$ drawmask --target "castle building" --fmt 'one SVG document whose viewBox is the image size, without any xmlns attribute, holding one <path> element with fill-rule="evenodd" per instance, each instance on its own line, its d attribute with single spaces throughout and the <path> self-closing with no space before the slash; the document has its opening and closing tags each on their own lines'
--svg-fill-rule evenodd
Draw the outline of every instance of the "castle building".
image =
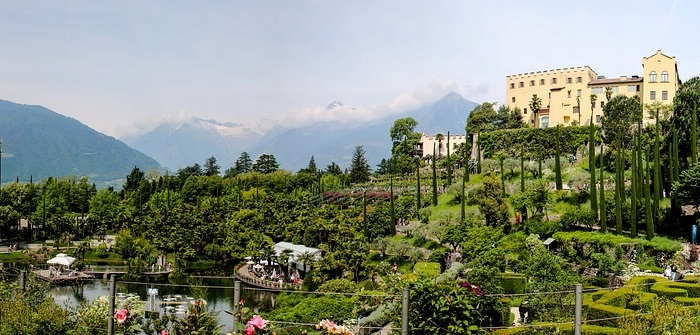
<svg viewBox="0 0 700 335">
<path fill-rule="evenodd" d="M 420 140 L 416 146 L 416 154 L 422 157 L 433 156 L 433 148 L 434 146 L 437 157 L 447 157 L 448 141 L 448 136 L 439 134 L 433 135 L 427 135 L 423 133 Z M 454 155 L 457 150 L 458 145 L 466 142 L 467 138 L 465 134 L 459 135 L 455 135 L 449 134 L 449 147 L 450 155 Z"/>
<path fill-rule="evenodd" d="M 511 108 L 518 107 L 522 112 L 523 120 L 532 127 L 548 127 L 558 125 L 588 125 L 592 114 L 594 124 L 600 124 L 603 113 L 603 108 L 610 98 L 620 94 L 640 97 L 643 106 L 657 101 L 663 104 L 672 104 L 675 95 L 681 83 L 678 74 L 676 58 L 668 56 L 658 50 L 654 55 L 642 58 L 643 76 L 621 76 L 614 78 L 606 78 L 598 74 L 589 66 L 567 68 L 511 75 L 506 77 L 506 105 Z M 531 111 L 529 106 L 534 94 L 542 101 L 540 111 L 536 114 Z M 645 125 L 652 121 L 645 111 L 644 116 Z"/>
</svg>

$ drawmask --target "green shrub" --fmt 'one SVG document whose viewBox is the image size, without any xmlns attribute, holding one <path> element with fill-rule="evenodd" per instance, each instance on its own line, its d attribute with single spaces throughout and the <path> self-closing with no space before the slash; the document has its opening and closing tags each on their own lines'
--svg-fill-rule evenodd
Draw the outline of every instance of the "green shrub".
<svg viewBox="0 0 700 335">
<path fill-rule="evenodd" d="M 105 245 L 104 244 L 100 244 L 96 249 L 95 251 L 97 256 L 100 258 L 104 259 L 109 257 L 109 253 Z"/>
<path fill-rule="evenodd" d="M 591 295 L 592 300 L 595 301 L 599 300 L 600 298 L 609 292 L 611 291 L 607 290 L 603 289 L 605 290 L 600 290 L 593 293 Z"/>
<path fill-rule="evenodd" d="M 333 279 L 327 281 L 318 288 L 318 291 L 323 292 L 348 293 L 354 293 L 357 289 L 357 285 L 349 279 L 343 278 L 338 279 Z"/>
</svg>

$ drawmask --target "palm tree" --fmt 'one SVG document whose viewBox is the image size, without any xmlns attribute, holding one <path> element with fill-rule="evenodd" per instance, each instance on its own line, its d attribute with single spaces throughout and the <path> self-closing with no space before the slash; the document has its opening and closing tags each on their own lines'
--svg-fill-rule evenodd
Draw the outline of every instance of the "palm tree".
<svg viewBox="0 0 700 335">
<path fill-rule="evenodd" d="M 580 96 L 577 95 L 576 99 L 578 112 L 578 125 L 581 126 L 581 118 L 580 101 Z"/>
<path fill-rule="evenodd" d="M 437 133 L 435 137 L 438 142 L 438 150 L 436 158 L 441 156 L 442 148 L 442 142 L 444 138 L 444 135 L 440 133 Z"/>
<path fill-rule="evenodd" d="M 612 88 L 610 86 L 606 86 L 605 88 L 605 92 L 606 100 L 609 102 L 611 100 L 612 94 Z"/>
<path fill-rule="evenodd" d="M 540 112 L 542 102 L 540 98 L 536 95 L 538 94 L 533 94 L 532 98 L 529 104 L 529 106 L 531 109 L 533 113 L 535 122 L 534 127 L 537 128 L 539 127 L 538 116 L 539 110 Z"/>
</svg>

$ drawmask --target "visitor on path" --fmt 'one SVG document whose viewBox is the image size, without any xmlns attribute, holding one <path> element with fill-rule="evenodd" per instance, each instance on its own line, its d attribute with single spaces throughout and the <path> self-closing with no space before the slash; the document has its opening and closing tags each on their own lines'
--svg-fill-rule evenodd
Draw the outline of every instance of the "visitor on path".
<svg viewBox="0 0 700 335">
<path fill-rule="evenodd" d="M 668 264 L 664 272 L 664 277 L 665 277 L 670 280 L 671 280 L 672 276 L 671 278 L 671 266 L 669 265 Z"/>
<path fill-rule="evenodd" d="M 675 264 L 672 264 L 671 267 L 671 281 L 675 281 L 676 280 L 677 272 L 677 268 Z"/>
</svg>

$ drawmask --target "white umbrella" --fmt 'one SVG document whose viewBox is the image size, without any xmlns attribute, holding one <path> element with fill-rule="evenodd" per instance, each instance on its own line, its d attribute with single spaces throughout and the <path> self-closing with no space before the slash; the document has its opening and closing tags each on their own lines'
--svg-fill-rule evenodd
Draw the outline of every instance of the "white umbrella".
<svg viewBox="0 0 700 335">
<path fill-rule="evenodd" d="M 246 260 L 252 260 L 252 256 L 248 256 L 243 258 Z"/>
<path fill-rule="evenodd" d="M 247 265 L 251 265 L 255 263 L 252 261 L 247 261 L 246 263 Z"/>
<path fill-rule="evenodd" d="M 68 256 L 64 253 L 60 253 L 53 258 L 47 261 L 47 264 L 53 264 L 60 265 L 69 266 L 75 262 L 76 258 Z"/>
</svg>

